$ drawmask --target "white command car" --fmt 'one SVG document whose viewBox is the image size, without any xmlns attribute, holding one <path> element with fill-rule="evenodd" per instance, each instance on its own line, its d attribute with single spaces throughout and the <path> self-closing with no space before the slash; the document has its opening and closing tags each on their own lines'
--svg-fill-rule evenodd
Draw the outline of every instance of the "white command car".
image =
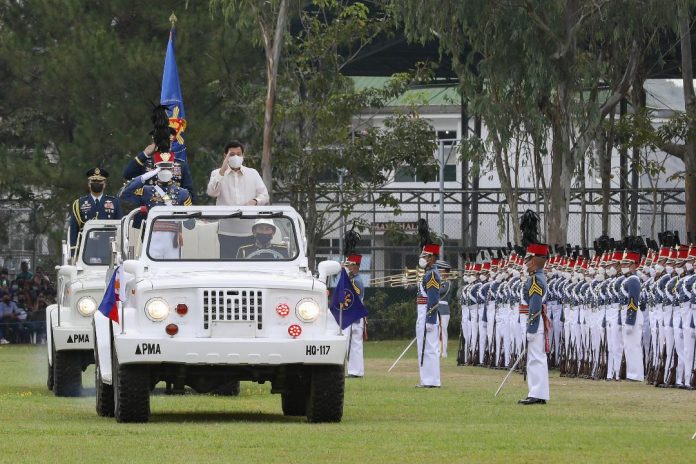
<svg viewBox="0 0 696 464">
<path fill-rule="evenodd" d="M 285 206 L 247 207 L 200 206 L 186 207 L 162 207 L 152 208 L 139 230 L 132 227 L 133 212 L 123 220 L 118 276 L 120 300 L 117 323 L 98 313 L 94 317 L 95 339 L 97 413 L 103 416 L 115 416 L 118 422 L 146 422 L 150 414 L 150 392 L 161 380 L 175 392 L 182 392 L 186 385 L 200 393 L 212 392 L 239 393 L 239 381 L 271 382 L 272 392 L 281 394 L 284 415 L 306 416 L 310 422 L 336 422 L 342 420 L 346 340 L 328 308 L 325 279 L 340 271 L 340 264 L 333 261 L 321 263 L 318 278 L 308 272 L 304 221 L 293 208 Z"/>
<path fill-rule="evenodd" d="M 78 238 L 78 250 L 71 258 L 69 248 L 64 243 L 63 250 L 63 265 L 58 267 L 58 287 L 57 303 L 49 306 L 46 312 L 47 323 L 48 371 L 47 387 L 57 396 L 80 396 L 82 386 L 82 373 L 88 365 L 94 362 L 93 349 L 92 318 L 104 293 L 106 275 L 110 258 L 111 242 L 117 235 L 119 220 L 91 220 L 86 222 Z"/>
</svg>

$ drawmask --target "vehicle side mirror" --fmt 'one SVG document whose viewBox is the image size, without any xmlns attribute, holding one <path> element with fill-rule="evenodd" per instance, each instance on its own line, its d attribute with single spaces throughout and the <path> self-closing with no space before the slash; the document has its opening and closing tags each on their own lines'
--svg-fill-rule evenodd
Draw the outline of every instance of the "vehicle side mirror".
<svg viewBox="0 0 696 464">
<path fill-rule="evenodd" d="M 331 260 L 327 260 L 319 263 L 318 268 L 319 280 L 326 283 L 326 279 L 331 276 L 338 274 L 341 270 L 341 265 L 339 262 Z"/>
<path fill-rule="evenodd" d="M 126 260 L 123 264 L 123 268 L 125 272 L 132 275 L 137 279 L 141 278 L 144 272 L 144 264 L 136 260 Z"/>
</svg>

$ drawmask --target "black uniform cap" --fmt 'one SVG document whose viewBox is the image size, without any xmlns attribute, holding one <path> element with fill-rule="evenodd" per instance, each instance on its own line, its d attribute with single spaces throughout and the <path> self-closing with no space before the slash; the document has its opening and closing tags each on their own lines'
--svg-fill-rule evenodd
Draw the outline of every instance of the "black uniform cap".
<svg viewBox="0 0 696 464">
<path fill-rule="evenodd" d="M 105 170 L 97 167 L 98 168 L 93 168 L 87 171 L 86 173 L 86 177 L 90 180 L 102 181 L 107 180 L 105 179 L 109 177 L 109 173 Z"/>
</svg>

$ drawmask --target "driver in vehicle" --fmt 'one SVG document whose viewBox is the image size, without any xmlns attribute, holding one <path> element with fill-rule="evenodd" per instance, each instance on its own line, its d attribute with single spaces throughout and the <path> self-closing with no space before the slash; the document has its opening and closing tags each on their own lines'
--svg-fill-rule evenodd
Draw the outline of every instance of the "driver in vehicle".
<svg viewBox="0 0 696 464">
<path fill-rule="evenodd" d="M 288 259 L 288 250 L 285 245 L 271 242 L 277 229 L 274 223 L 271 219 L 266 219 L 262 218 L 255 221 L 252 227 L 252 231 L 254 238 L 254 243 L 240 247 L 237 253 L 236 259 L 257 259 L 261 260 L 266 259 L 270 260 L 277 259 Z"/>
</svg>

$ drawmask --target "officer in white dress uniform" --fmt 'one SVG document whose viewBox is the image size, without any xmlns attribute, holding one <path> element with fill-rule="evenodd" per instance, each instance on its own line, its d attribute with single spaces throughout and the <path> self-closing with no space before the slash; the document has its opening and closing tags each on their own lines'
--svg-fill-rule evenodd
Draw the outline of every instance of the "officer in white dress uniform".
<svg viewBox="0 0 696 464">
<path fill-rule="evenodd" d="M 416 387 L 425 388 L 437 388 L 441 387 L 440 376 L 440 339 L 438 313 L 441 278 L 435 264 L 439 256 L 440 246 L 433 244 L 426 244 L 423 248 L 419 261 L 419 266 L 424 268 L 425 272 L 419 286 L 419 292 L 417 298 L 417 314 L 416 329 L 420 382 Z"/>
<path fill-rule="evenodd" d="M 520 400 L 519 404 L 527 405 L 536 404 L 546 404 L 550 397 L 549 392 L 549 383 L 547 359 L 547 344 L 547 335 L 544 327 L 551 324 L 547 320 L 542 304 L 547 287 L 543 269 L 548 256 L 548 245 L 532 243 L 528 245 L 525 257 L 525 263 L 528 273 L 528 278 L 524 285 L 520 312 L 526 304 L 528 312 L 527 328 L 526 332 L 527 340 L 527 379 L 529 391 L 527 398 Z"/>
<path fill-rule="evenodd" d="M 625 251 L 621 261 L 621 271 L 625 278 L 622 283 L 622 290 L 621 309 L 623 317 L 623 328 L 622 332 L 624 351 L 626 362 L 626 376 L 628 380 L 644 381 L 644 372 L 642 342 L 643 322 L 643 311 L 639 308 L 641 287 L 640 278 L 634 273 L 640 261 L 640 256 L 637 252 Z"/>
</svg>

